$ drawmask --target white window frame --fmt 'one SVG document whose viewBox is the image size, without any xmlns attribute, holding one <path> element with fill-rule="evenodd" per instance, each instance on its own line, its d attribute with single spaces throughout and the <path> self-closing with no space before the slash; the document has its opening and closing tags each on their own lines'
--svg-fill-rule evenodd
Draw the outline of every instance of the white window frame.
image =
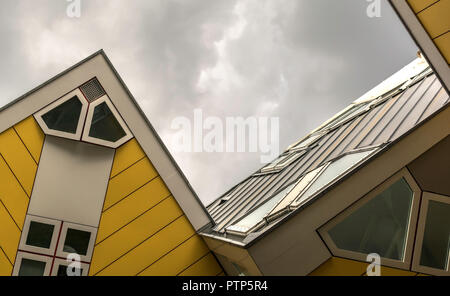
<svg viewBox="0 0 450 296">
<path fill-rule="evenodd" d="M 420 261 L 422 250 L 427 215 L 430 201 L 435 201 L 447 204 L 450 204 L 450 197 L 443 195 L 427 192 L 423 192 L 419 218 L 416 235 L 415 242 L 415 247 L 412 266 L 412 270 L 418 272 L 440 276 L 450 276 L 450 248 L 449 250 L 447 266 L 447 270 L 443 270 L 426 266 L 420 265 Z"/>
<path fill-rule="evenodd" d="M 19 249 L 21 250 L 53 256 L 55 252 L 55 249 L 57 244 L 59 231 L 61 226 L 61 222 L 60 221 L 47 218 L 30 215 L 27 215 L 25 221 L 21 238 L 19 245 Z M 26 243 L 29 232 L 30 224 L 32 221 L 46 224 L 53 225 L 54 227 L 51 243 L 49 249 L 33 246 L 27 245 Z"/>
<path fill-rule="evenodd" d="M 28 259 L 43 262 L 47 263 L 46 264 L 43 276 L 49 276 L 50 271 L 52 264 L 53 258 L 51 257 L 46 256 L 42 255 L 32 254 L 25 252 L 19 251 L 17 254 L 13 271 L 12 275 L 15 276 L 19 276 L 20 266 L 21 268 L 22 259 Z"/>
<path fill-rule="evenodd" d="M 302 150 L 298 151 L 292 151 L 287 154 L 283 155 L 281 155 L 275 160 L 270 164 L 262 168 L 259 174 L 263 174 L 277 172 L 281 171 L 283 169 L 301 157 L 306 153 L 306 150 L 300 151 Z M 280 160 L 281 157 L 285 157 L 284 158 Z"/>
<path fill-rule="evenodd" d="M 89 104 L 80 90 L 78 88 L 58 99 L 49 105 L 34 114 L 34 117 L 42 129 L 45 134 L 66 138 L 74 140 L 80 140 L 83 132 L 83 125 L 84 125 Z M 70 133 L 51 129 L 48 127 L 42 117 L 43 115 L 64 103 L 69 100 L 76 95 L 78 99 L 82 104 L 81 112 L 78 121 L 77 129 L 75 134 Z"/>
<path fill-rule="evenodd" d="M 346 209 L 345 209 L 334 218 L 318 229 L 318 232 L 334 256 L 357 260 L 366 262 L 367 254 L 341 249 L 339 249 L 329 235 L 328 231 L 346 218 L 351 214 L 356 211 L 368 202 L 387 189 L 396 182 L 402 178 L 404 178 L 413 192 L 413 195 L 410 214 L 410 218 L 408 226 L 406 240 L 404 250 L 404 255 L 402 260 L 397 260 L 381 257 L 381 265 L 397 268 L 409 270 L 412 259 L 413 248 L 420 200 L 422 192 L 420 188 L 406 168 L 404 168 L 383 182 Z"/>
<path fill-rule="evenodd" d="M 70 253 L 63 251 L 68 228 L 83 231 L 90 232 L 91 236 L 87 250 L 86 255 L 78 254 L 83 262 L 87 262 L 91 261 L 93 251 L 95 243 L 97 231 L 97 228 L 83 225 L 66 222 L 64 222 L 61 231 L 60 237 L 56 254 L 57 257 L 67 258 Z"/>
<path fill-rule="evenodd" d="M 117 148 L 132 138 L 134 137 L 131 132 L 118 112 L 112 103 L 107 95 L 103 95 L 103 96 L 90 103 L 88 112 L 87 113 L 86 121 L 82 137 L 81 139 L 84 141 L 112 148 Z M 103 103 L 106 103 L 108 107 L 124 131 L 126 135 L 120 139 L 115 142 L 108 141 L 89 136 L 92 121 L 94 113 L 95 107 Z"/>
<path fill-rule="evenodd" d="M 51 271 L 51 276 L 57 276 L 58 269 L 60 265 L 65 265 L 67 266 L 71 263 L 64 259 L 56 258 L 53 264 L 52 273 Z M 91 265 L 84 263 L 80 262 L 80 268 L 84 269 L 83 270 L 81 276 L 88 276 L 89 266 Z"/>
</svg>

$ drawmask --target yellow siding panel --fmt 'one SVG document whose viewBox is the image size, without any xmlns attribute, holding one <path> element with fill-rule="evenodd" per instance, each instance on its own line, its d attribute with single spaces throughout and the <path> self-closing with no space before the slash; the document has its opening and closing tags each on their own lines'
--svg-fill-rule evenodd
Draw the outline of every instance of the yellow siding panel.
<svg viewBox="0 0 450 296">
<path fill-rule="evenodd" d="M 40 159 L 41 152 L 43 145 L 45 136 L 41 129 L 35 120 L 33 116 L 31 116 L 26 119 L 15 125 L 14 128 L 25 145 L 27 147 L 36 163 L 38 163 Z"/>
<path fill-rule="evenodd" d="M 139 145 L 136 139 L 134 138 L 129 141 L 117 149 L 115 155 L 111 173 L 111 178 L 115 176 L 145 156 L 145 154 Z"/>
<path fill-rule="evenodd" d="M 188 267 L 203 256 L 209 252 L 209 250 L 206 246 L 202 239 L 197 234 L 183 243 L 174 250 L 157 261 L 153 264 L 147 268 L 141 273 L 138 275 L 147 276 L 174 276 L 178 274 Z M 214 274 L 216 274 L 220 271 L 218 271 Z"/>
<path fill-rule="evenodd" d="M 450 63 L 450 32 L 445 33 L 447 34 L 442 35 L 435 39 L 434 40 L 434 41 L 436 45 L 439 49 L 441 53 L 444 57 L 449 65 Z"/>
<path fill-rule="evenodd" d="M 171 194 L 160 177 L 156 178 L 113 206 L 104 213 L 101 218 L 99 229 L 97 236 L 97 243 L 102 241 L 108 236 L 131 221 L 138 216 L 157 204 L 162 200 Z"/>
<path fill-rule="evenodd" d="M 18 226 L 22 229 L 22 228 L 27 210 L 29 199 L 28 197 L 7 165 L 3 158 L 0 157 L 0 200 L 5 206 L 8 210 L 11 215 Z"/>
<path fill-rule="evenodd" d="M 357 261 L 340 258 L 332 257 L 320 266 L 315 270 L 308 275 L 313 276 L 360 276 L 364 274 L 367 268 L 368 263 L 359 262 Z"/>
<path fill-rule="evenodd" d="M 209 254 L 191 266 L 180 274 L 180 276 L 214 276 L 220 273 L 221 273 L 222 270 L 215 258 L 210 252 Z"/>
<path fill-rule="evenodd" d="M 450 0 L 442 0 L 424 10 L 417 15 L 422 24 L 432 39 L 450 30 Z"/>
<path fill-rule="evenodd" d="M 143 270 L 152 264 L 160 258 L 178 246 L 184 241 L 196 233 L 185 216 L 182 216 L 158 232 L 153 236 L 119 259 L 98 274 L 102 276 L 127 275 L 136 275 Z"/>
<path fill-rule="evenodd" d="M 37 165 L 13 128 L 11 128 L 0 134 L 0 152 L 19 181 L 24 188 L 28 196 L 30 196 L 32 189 L 37 168 Z"/>
<path fill-rule="evenodd" d="M 19 242 L 20 238 L 21 232 L 12 219 L 3 205 L 0 202 L 0 246 L 3 250 L 11 262 L 14 262 Z"/>
<path fill-rule="evenodd" d="M 110 180 L 105 200 L 104 207 L 104 211 L 110 207 L 158 175 L 153 166 L 150 162 L 148 158 L 144 158 L 126 170 Z"/>
<path fill-rule="evenodd" d="M 0 276 L 10 276 L 12 272 L 13 267 L 11 263 L 10 263 L 5 255 L 1 249 L 0 250 Z"/>
<path fill-rule="evenodd" d="M 138 245 L 175 219 L 183 214 L 174 198 L 168 198 L 112 235 L 97 245 L 94 250 L 91 268 L 91 272 L 94 274 L 118 258 Z"/>
<path fill-rule="evenodd" d="M 408 3 L 414 12 L 416 13 L 435 3 L 439 1 L 440 0 L 407 0 Z"/>
<path fill-rule="evenodd" d="M 394 268 L 383 266 L 381 266 L 380 269 L 380 275 L 383 276 L 414 276 L 418 273 L 405 270 Z"/>
</svg>

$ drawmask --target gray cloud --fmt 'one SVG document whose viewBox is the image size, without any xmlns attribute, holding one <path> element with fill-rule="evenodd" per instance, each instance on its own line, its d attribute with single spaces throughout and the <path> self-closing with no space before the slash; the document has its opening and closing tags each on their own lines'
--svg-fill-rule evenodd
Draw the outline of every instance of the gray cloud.
<svg viewBox="0 0 450 296">
<path fill-rule="evenodd" d="M 1 59 L 0 70 L 0 106 L 6 103 L 97 50 L 103 47 L 156 129 L 170 149 L 174 131 L 170 129 L 172 119 L 178 116 L 192 117 L 194 108 L 201 108 L 205 116 L 276 116 L 280 118 L 280 149 L 283 149 L 409 62 L 415 57 L 415 46 L 386 1 L 382 1 L 381 18 L 369 19 L 365 13 L 368 2 L 351 0 L 237 0 L 143 1 L 99 0 L 82 1 L 82 15 L 80 19 L 69 19 L 65 13 L 67 2 L 62 0 L 20 1 L 4 0 L 0 12 Z M 261 166 L 258 153 L 174 153 L 175 158 L 203 201 L 207 203 Z"/>
</svg>

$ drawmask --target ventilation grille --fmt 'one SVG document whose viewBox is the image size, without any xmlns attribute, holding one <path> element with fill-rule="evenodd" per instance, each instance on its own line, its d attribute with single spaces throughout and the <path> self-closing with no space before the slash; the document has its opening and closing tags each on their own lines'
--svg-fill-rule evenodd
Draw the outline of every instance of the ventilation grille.
<svg viewBox="0 0 450 296">
<path fill-rule="evenodd" d="M 91 103 L 102 96 L 106 94 L 98 80 L 94 78 L 81 86 L 80 88 L 87 100 Z"/>
</svg>

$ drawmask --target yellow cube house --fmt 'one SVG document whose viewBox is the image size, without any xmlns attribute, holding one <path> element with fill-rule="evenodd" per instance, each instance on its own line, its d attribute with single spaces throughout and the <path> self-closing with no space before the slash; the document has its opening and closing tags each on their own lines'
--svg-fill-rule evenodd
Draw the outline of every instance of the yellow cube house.
<svg viewBox="0 0 450 296">
<path fill-rule="evenodd" d="M 0 116 L 0 275 L 39 275 L 43 276 L 66 275 L 70 270 L 77 275 L 218 275 L 223 273 L 222 268 L 197 231 L 211 224 L 211 218 L 103 51 L 99 51 L 86 59 L 1 109 Z M 78 268 L 69 268 L 71 260 L 79 260 Z"/>
</svg>

